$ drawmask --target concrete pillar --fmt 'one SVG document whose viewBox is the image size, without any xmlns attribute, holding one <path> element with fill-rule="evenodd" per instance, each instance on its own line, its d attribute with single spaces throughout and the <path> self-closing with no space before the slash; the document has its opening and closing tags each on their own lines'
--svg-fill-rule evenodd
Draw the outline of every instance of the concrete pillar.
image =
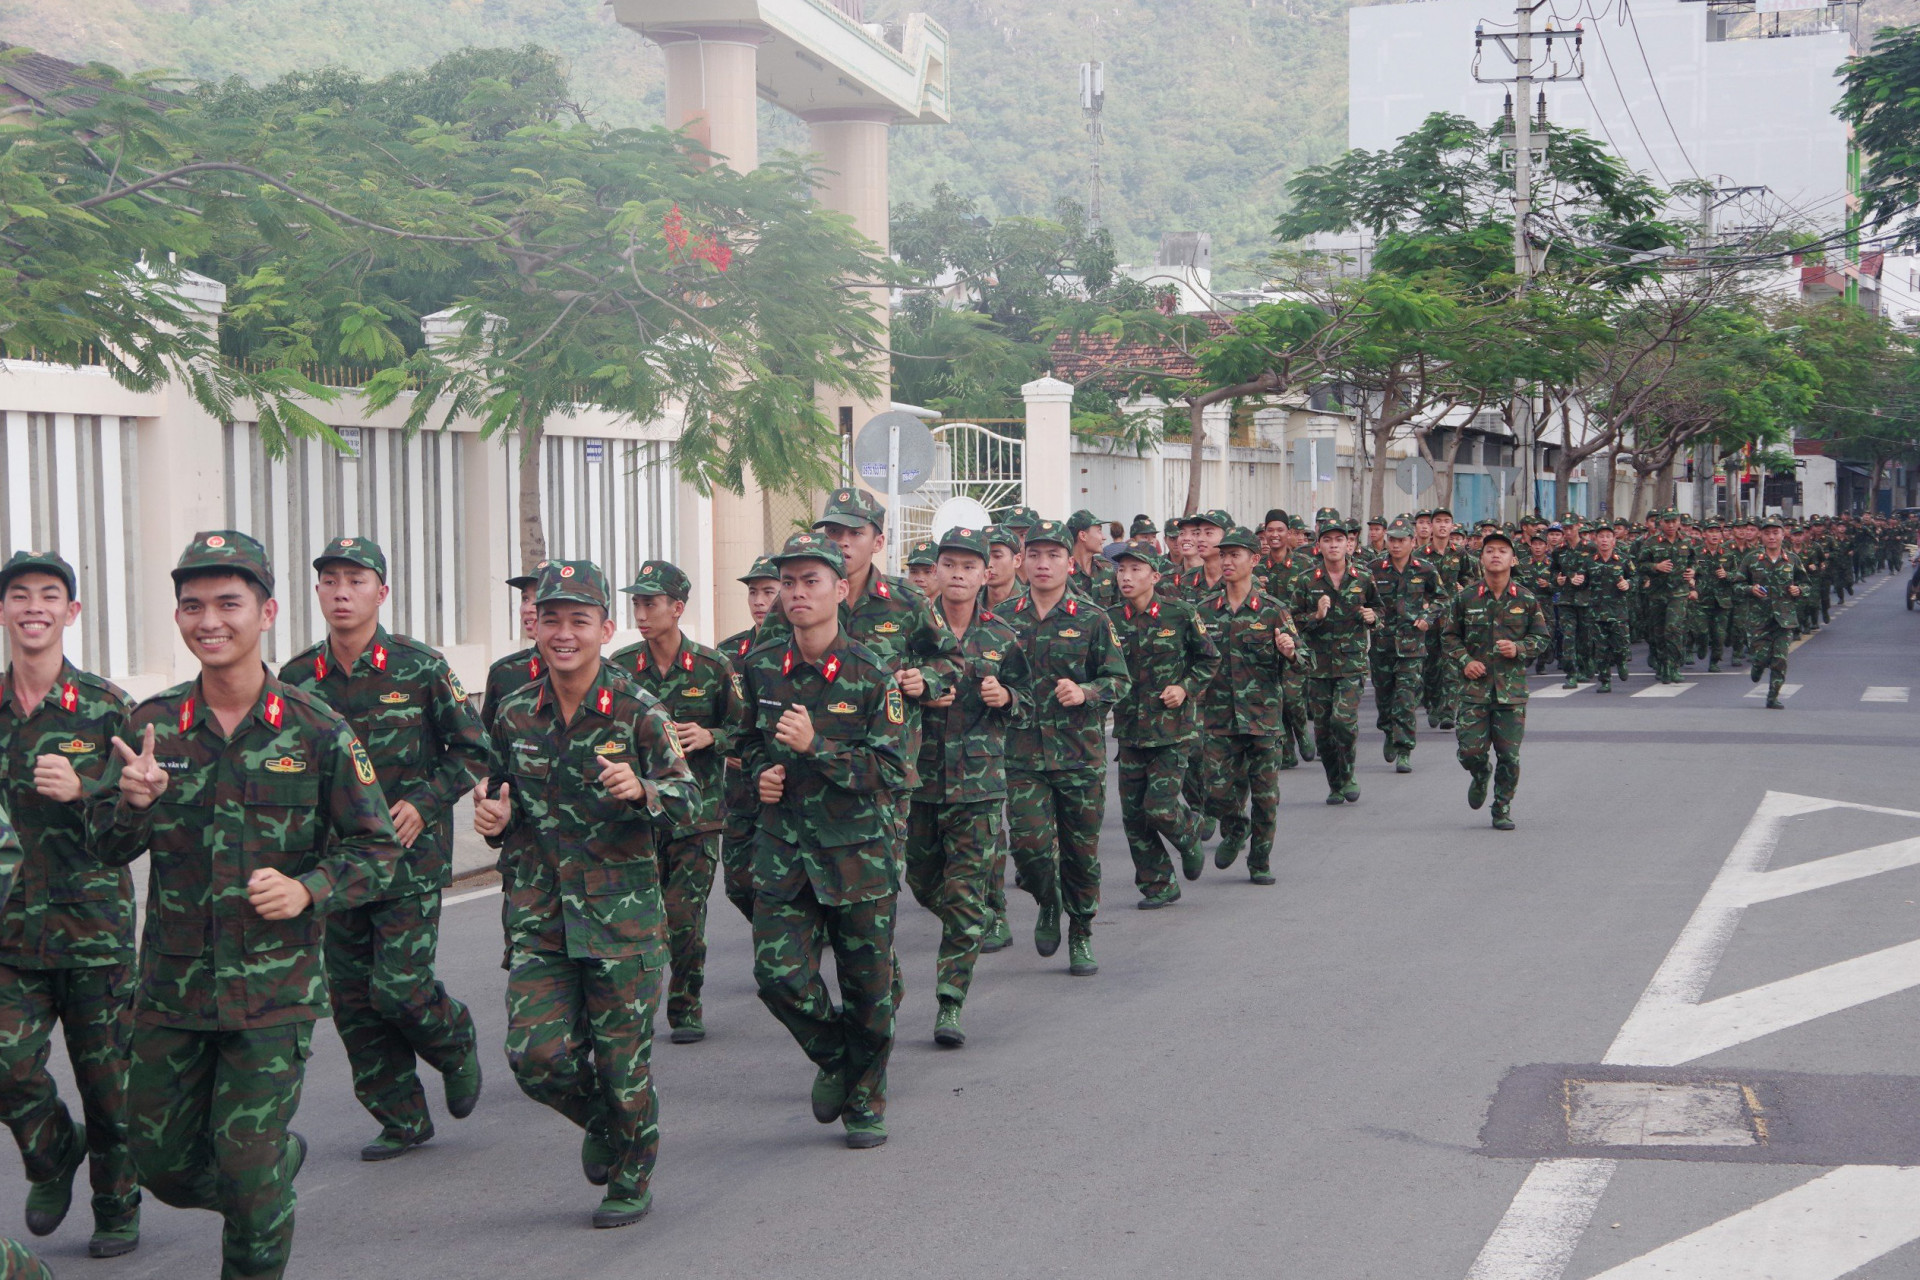
<svg viewBox="0 0 1920 1280">
<path fill-rule="evenodd" d="M 758 162 L 756 74 L 758 49 L 766 36 L 749 27 L 691 28 L 649 31 L 648 36 L 662 46 L 666 68 L 665 123 L 670 129 L 682 129 L 739 173 L 753 170 Z M 756 557 L 771 549 L 760 487 L 750 474 L 740 495 L 716 488 L 709 501 L 683 483 L 679 491 L 681 555 L 695 564 L 681 564 L 694 580 L 700 597 L 692 611 L 710 639 L 731 634 L 751 624 L 743 593 L 735 579 L 748 570 Z"/>
<path fill-rule="evenodd" d="M 810 130 L 810 148 L 820 156 L 816 197 L 823 206 L 849 216 L 858 230 L 875 244 L 884 258 L 890 246 L 889 164 L 888 137 L 892 114 L 880 110 L 839 109 L 805 114 Z M 872 417 L 891 408 L 890 363 L 883 350 L 870 353 L 866 363 L 878 383 L 874 395 L 863 397 L 822 389 L 818 394 L 819 406 L 832 422 L 843 421 L 842 408 L 850 408 L 852 428 L 857 433 Z M 877 338 L 883 349 L 887 344 L 888 291 L 882 287 L 865 291 L 883 325 Z M 884 499 L 884 485 L 872 490 Z"/>
<path fill-rule="evenodd" d="M 1073 512 L 1073 467 L 1071 447 L 1071 407 L 1074 391 L 1073 385 L 1051 377 L 1042 377 L 1020 388 L 1026 407 L 1026 440 L 1025 459 L 1026 503 L 1046 519 L 1064 520 Z"/>
</svg>

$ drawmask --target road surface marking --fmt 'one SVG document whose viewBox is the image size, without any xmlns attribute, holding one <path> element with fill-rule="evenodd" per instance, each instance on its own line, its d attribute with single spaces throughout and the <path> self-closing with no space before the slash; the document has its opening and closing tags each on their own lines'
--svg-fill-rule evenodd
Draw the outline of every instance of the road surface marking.
<svg viewBox="0 0 1920 1280">
<path fill-rule="evenodd" d="M 1783 700 L 1790 698 L 1804 687 L 1802 684 L 1784 683 L 1779 697 Z M 1742 696 L 1749 698 L 1764 698 L 1768 696 L 1768 685 L 1759 685 Z"/>
<path fill-rule="evenodd" d="M 496 895 L 501 892 L 501 885 L 497 883 L 493 885 L 444 898 L 442 904 L 443 908 Z"/>
<path fill-rule="evenodd" d="M 1636 698 L 1670 698 L 1677 697 L 1697 686 L 1690 681 L 1677 684 L 1657 684 L 1629 695 Z"/>
<path fill-rule="evenodd" d="M 1920 819 L 1919 812 L 1769 791 L 1601 1061 L 1607 1064 L 1672 1066 L 1920 984 L 1920 941 L 1897 946 L 1701 1004 L 1701 998 L 1747 907 L 1920 863 L 1920 836 L 1766 871 L 1787 820 L 1830 808 Z M 1832 1280 L 1920 1236 L 1920 1175 L 1893 1194 L 1875 1197 L 1887 1180 L 1840 1178 L 1874 1169 L 1866 1166 L 1844 1166 L 1834 1173 L 1605 1273 L 1610 1280 L 1759 1280 Z M 1617 1167 L 1615 1160 L 1560 1159 L 1537 1162 L 1473 1265 L 1467 1280 L 1560 1280 Z M 1775 1256 L 1798 1258 L 1803 1247 L 1809 1259 L 1834 1258 L 1828 1270 L 1775 1269 Z M 1773 1231 L 1791 1216 L 1793 1244 L 1749 1234 L 1757 1230 Z M 1856 1194 L 1880 1206 L 1869 1230 L 1852 1200 Z M 1717 1241 L 1715 1249 L 1662 1255 L 1705 1236 Z"/>
<path fill-rule="evenodd" d="M 1531 698 L 1540 699 L 1569 697 L 1577 693 L 1594 688 L 1594 682 L 1584 682 L 1579 684 L 1574 688 L 1567 688 L 1562 684 L 1535 691 L 1530 694 Z"/>
<path fill-rule="evenodd" d="M 1878 703 L 1907 703 L 1909 699 L 1909 686 L 1868 686 L 1862 694 L 1860 701 Z"/>
</svg>

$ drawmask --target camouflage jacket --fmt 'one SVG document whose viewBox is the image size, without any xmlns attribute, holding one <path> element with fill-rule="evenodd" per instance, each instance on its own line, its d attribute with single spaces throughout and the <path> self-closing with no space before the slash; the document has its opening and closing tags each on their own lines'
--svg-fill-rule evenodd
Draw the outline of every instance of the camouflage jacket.
<svg viewBox="0 0 1920 1280">
<path fill-rule="evenodd" d="M 1374 609 L 1377 621 L 1387 613 L 1378 589 L 1369 572 L 1349 564 L 1338 588 L 1334 588 L 1323 565 L 1297 577 L 1289 607 L 1308 650 L 1306 675 L 1311 679 L 1366 675 L 1368 642 L 1371 627 L 1360 615 L 1361 608 Z M 1324 619 L 1316 616 L 1321 596 L 1331 597 L 1331 605 Z"/>
<path fill-rule="evenodd" d="M 1490 592 L 1484 580 L 1457 592 L 1447 609 L 1442 636 L 1443 651 L 1460 671 L 1471 661 L 1483 662 L 1487 673 L 1479 679 L 1462 678 L 1458 686 L 1465 701 L 1523 705 L 1528 699 L 1527 667 L 1551 643 L 1551 632 L 1538 599 L 1514 581 L 1498 597 Z M 1499 655 L 1495 644 L 1503 639 L 1516 643 L 1516 656 L 1509 658 Z"/>
<path fill-rule="evenodd" d="M 841 604 L 839 616 L 841 636 L 865 648 L 889 674 L 908 667 L 918 668 L 927 684 L 921 699 L 906 699 L 906 787 L 918 787 L 917 764 L 922 728 L 922 703 L 940 698 L 959 674 L 959 647 L 934 608 L 906 580 L 885 575 L 876 568 L 870 572 L 864 593 Z M 792 633 L 777 603 L 758 631 L 758 643 L 786 642 Z"/>
<path fill-rule="evenodd" d="M 130 963 L 134 957 L 134 899 L 131 875 L 124 866 L 103 866 L 87 848 L 87 798 L 64 804 L 40 796 L 33 784 L 35 761 L 41 755 L 63 755 L 73 766 L 86 793 L 95 790 L 114 755 L 109 738 L 120 730 L 132 705 L 122 690 L 66 662 L 42 703 L 24 713 L 15 703 L 11 669 L 0 687 L 0 799 L 11 814 L 24 857 L 0 921 L 0 964 L 27 969 L 75 968 Z"/>
<path fill-rule="evenodd" d="M 1105 720 L 1108 708 L 1118 702 L 1129 687 L 1128 670 L 1116 629 L 1105 612 L 1069 592 L 1041 619 L 1029 594 L 1017 601 L 1009 618 L 1029 666 L 1033 699 L 1030 709 L 1016 723 L 1009 742 L 1009 755 L 1021 771 L 1042 772 L 1103 768 L 1105 763 Z M 1085 702 L 1075 707 L 1061 706 L 1054 692 L 1061 678 L 1072 680 L 1085 691 Z"/>
<path fill-rule="evenodd" d="M 252 1029 L 314 1020 L 330 1013 L 322 959 L 324 913 L 386 899 L 401 852 L 372 763 L 347 723 L 322 703 L 268 675 L 258 703 L 228 738 L 195 680 L 148 699 L 134 709 L 119 736 L 133 744 L 148 724 L 156 730 L 155 757 L 170 779 L 158 801 L 142 812 L 120 799 L 118 761 L 111 762 L 89 807 L 89 835 L 101 860 L 121 866 L 150 851 L 149 886 L 135 1014 L 139 1023 L 193 1030 Z M 313 896 L 312 908 L 289 920 L 268 921 L 253 911 L 246 888 L 253 870 L 267 867 L 299 880 Z"/>
<path fill-rule="evenodd" d="M 1589 601 L 1583 584 L 1576 584 L 1571 580 L 1577 576 L 1584 577 L 1593 554 L 1584 546 L 1563 547 L 1552 552 L 1549 558 L 1553 580 L 1555 602 L 1574 608 L 1586 607 Z M 1540 597 L 1544 605 L 1547 597 Z"/>
<path fill-rule="evenodd" d="M 1373 562 L 1370 573 L 1382 603 L 1380 630 L 1373 641 L 1385 651 L 1403 657 L 1423 656 L 1428 652 L 1430 638 L 1436 635 L 1447 595 L 1438 570 L 1419 556 L 1410 556 L 1405 570 L 1395 570 L 1390 557 L 1383 556 Z M 1424 620 L 1430 625 L 1423 631 L 1415 624 Z"/>
<path fill-rule="evenodd" d="M 1446 594 L 1450 596 L 1464 585 L 1478 579 L 1480 571 L 1476 560 L 1464 551 L 1455 552 L 1445 547 L 1428 549 L 1416 549 L 1415 554 L 1435 568 L 1439 575 Z"/>
<path fill-rule="evenodd" d="M 406 800 L 422 818 L 423 830 L 410 849 L 403 849 L 388 896 L 396 898 L 437 891 L 451 882 L 453 806 L 487 769 L 487 740 L 467 694 L 437 650 L 403 636 L 391 636 L 381 626 L 350 670 L 341 668 L 325 640 L 289 660 L 279 675 L 284 682 L 320 700 L 346 721 L 369 755 L 389 806 Z"/>
<path fill-rule="evenodd" d="M 1280 600 L 1290 599 L 1293 581 L 1303 568 L 1311 567 L 1311 557 L 1290 552 L 1284 559 L 1276 560 L 1269 557 L 1264 558 L 1254 567 L 1254 584 L 1256 590 Z"/>
<path fill-rule="evenodd" d="M 973 622 L 959 638 L 963 667 L 950 708 L 925 708 L 923 737 L 918 764 L 920 784 L 912 799 L 929 803 L 954 803 L 997 799 L 1006 796 L 1005 752 L 1008 727 L 1026 710 L 1031 698 L 1026 659 L 1009 624 L 992 611 L 976 611 Z M 1014 699 L 1003 708 L 989 708 L 980 696 L 979 683 L 990 674 L 999 680 Z"/>
<path fill-rule="evenodd" d="M 1658 536 L 1643 540 L 1636 559 L 1642 580 L 1647 583 L 1650 594 L 1684 599 L 1693 588 L 1685 579 L 1685 571 L 1694 566 L 1694 549 L 1683 539 L 1668 541 Z M 1661 573 L 1655 566 L 1668 561 L 1673 563 L 1669 573 Z"/>
<path fill-rule="evenodd" d="M 1697 588 L 1701 603 L 1717 609 L 1729 609 L 1739 585 L 1738 579 L 1741 557 L 1729 548 L 1724 547 L 1716 553 L 1702 548 L 1696 560 Z"/>
<path fill-rule="evenodd" d="M 1299 632 L 1286 606 L 1276 598 L 1254 590 L 1239 608 L 1233 608 L 1224 589 L 1211 598 L 1201 610 L 1220 652 L 1219 666 L 1201 696 L 1201 715 L 1207 733 L 1269 736 L 1281 732 L 1284 697 L 1282 682 L 1290 660 L 1277 648 L 1276 631 L 1291 635 L 1298 644 Z"/>
<path fill-rule="evenodd" d="M 890 669 L 871 650 L 840 633 L 816 665 L 805 660 L 786 634 L 757 645 L 748 655 L 744 680 L 750 724 L 742 739 L 743 769 L 756 786 L 763 770 L 783 765 L 785 779 L 781 801 L 760 805 L 759 829 L 767 837 L 756 841 L 752 858 L 754 890 L 780 901 L 794 901 L 810 887 L 820 902 L 835 906 L 880 899 L 899 892 L 899 866 L 893 852 L 896 818 L 893 794 L 907 788 L 907 706 Z M 814 727 L 813 750 L 803 754 L 775 740 L 781 714 L 795 706 L 806 708 Z"/>
<path fill-rule="evenodd" d="M 1092 557 L 1090 570 L 1083 571 L 1075 560 L 1069 560 L 1068 588 L 1106 610 L 1111 611 L 1119 605 L 1122 599 L 1118 584 L 1116 565 L 1104 555 L 1097 554 Z"/>
<path fill-rule="evenodd" d="M 1206 567 L 1204 564 L 1188 570 L 1176 571 L 1170 581 L 1164 579 L 1155 593 L 1163 598 L 1181 599 L 1197 605 L 1201 604 L 1222 588 L 1224 580 L 1210 584 L 1206 580 Z"/>
<path fill-rule="evenodd" d="M 1748 554 L 1740 563 L 1738 573 L 1740 587 L 1759 614 L 1777 628 L 1799 630 L 1799 609 L 1807 593 L 1809 580 L 1803 564 L 1793 552 L 1783 552 L 1779 560 L 1770 560 L 1763 549 Z M 1753 586 L 1766 587 L 1768 595 L 1764 599 L 1752 596 Z M 1801 589 L 1802 597 L 1794 597 L 1789 589 L 1797 584 Z"/>
<path fill-rule="evenodd" d="M 1634 596 L 1633 585 L 1636 575 L 1635 565 L 1617 551 L 1609 558 L 1604 560 L 1596 553 L 1588 557 L 1584 570 L 1587 580 L 1581 589 L 1586 606 L 1596 614 L 1604 613 L 1609 617 L 1624 617 L 1630 612 Z M 1628 590 L 1621 590 L 1618 585 L 1622 581 L 1629 583 Z"/>
<path fill-rule="evenodd" d="M 23 850 L 4 803 L 0 801 L 0 895 L 10 896 L 13 883 L 24 856 Z"/>
<path fill-rule="evenodd" d="M 1197 606 L 1183 600 L 1155 598 L 1142 610 L 1124 602 L 1110 617 L 1120 637 L 1131 684 L 1114 711 L 1115 738 L 1124 743 L 1141 748 L 1189 743 L 1196 735 L 1198 704 L 1220 664 L 1220 655 Z M 1162 691 L 1175 684 L 1185 689 L 1188 696 L 1179 708 L 1167 708 L 1161 700 Z"/>
<path fill-rule="evenodd" d="M 744 693 L 740 678 L 722 654 L 683 636 L 679 652 L 666 672 L 655 671 L 646 641 L 619 650 L 609 659 L 659 702 L 671 721 L 701 725 L 713 734 L 714 743 L 686 755 L 699 791 L 693 819 L 673 832 L 674 838 L 720 830 L 722 825 L 726 758 L 737 752 L 736 741 L 745 724 Z"/>
<path fill-rule="evenodd" d="M 490 778 L 510 785 L 511 813 L 505 830 L 488 842 L 500 850 L 505 902 L 503 919 L 508 947 L 582 959 L 640 958 L 651 969 L 665 960 L 666 940 L 656 841 L 693 818 L 698 788 L 664 710 L 623 671 L 604 660 L 569 722 L 564 723 L 550 673 L 508 694 L 500 707 L 491 738 Z M 646 790 L 641 800 L 613 798 L 599 782 L 601 760 L 630 764 Z"/>
<path fill-rule="evenodd" d="M 535 649 L 530 647 L 515 652 L 494 662 L 488 671 L 481 710 L 482 727 L 491 735 L 495 714 L 507 695 L 540 677 L 543 665 Z"/>
<path fill-rule="evenodd" d="M 757 628 L 751 627 L 721 640 L 715 648 L 727 661 L 731 670 L 740 680 L 741 721 L 737 727 L 726 758 L 723 810 L 723 824 L 727 830 L 750 832 L 753 828 L 759 806 L 753 786 L 740 764 L 741 736 L 750 718 L 744 692 L 745 661 L 755 642 Z"/>
</svg>

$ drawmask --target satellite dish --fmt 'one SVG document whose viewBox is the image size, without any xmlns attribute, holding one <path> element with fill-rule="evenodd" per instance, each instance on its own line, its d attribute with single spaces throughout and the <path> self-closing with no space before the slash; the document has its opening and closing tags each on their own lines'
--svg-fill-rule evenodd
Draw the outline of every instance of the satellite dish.
<svg viewBox="0 0 1920 1280">
<path fill-rule="evenodd" d="M 888 492 L 891 428 L 899 427 L 897 494 L 913 493 L 932 477 L 935 459 L 933 435 L 921 419 L 906 411 L 892 410 L 875 415 L 859 432 L 854 442 L 853 463 L 856 474 L 870 488 L 882 496 Z"/>
<path fill-rule="evenodd" d="M 930 526 L 930 536 L 937 541 L 950 530 L 956 528 L 982 529 L 993 522 L 991 514 L 985 506 L 973 498 L 958 496 L 946 500 L 934 511 Z"/>
</svg>

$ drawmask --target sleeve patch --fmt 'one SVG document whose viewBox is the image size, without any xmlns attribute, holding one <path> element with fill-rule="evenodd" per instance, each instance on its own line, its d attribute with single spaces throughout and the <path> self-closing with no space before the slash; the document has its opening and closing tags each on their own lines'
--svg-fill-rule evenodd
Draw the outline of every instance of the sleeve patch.
<svg viewBox="0 0 1920 1280">
<path fill-rule="evenodd" d="M 453 671 L 449 668 L 447 672 L 447 682 L 451 693 L 456 703 L 465 703 L 468 699 L 468 694 Z"/>
<path fill-rule="evenodd" d="M 364 785 L 370 786 L 375 784 L 376 776 L 373 766 L 363 746 L 357 738 L 352 739 L 349 751 L 358 780 Z"/>
<path fill-rule="evenodd" d="M 903 694 L 896 688 L 888 688 L 885 699 L 885 711 L 888 721 L 895 725 L 902 725 L 905 721 L 905 708 Z"/>
</svg>

